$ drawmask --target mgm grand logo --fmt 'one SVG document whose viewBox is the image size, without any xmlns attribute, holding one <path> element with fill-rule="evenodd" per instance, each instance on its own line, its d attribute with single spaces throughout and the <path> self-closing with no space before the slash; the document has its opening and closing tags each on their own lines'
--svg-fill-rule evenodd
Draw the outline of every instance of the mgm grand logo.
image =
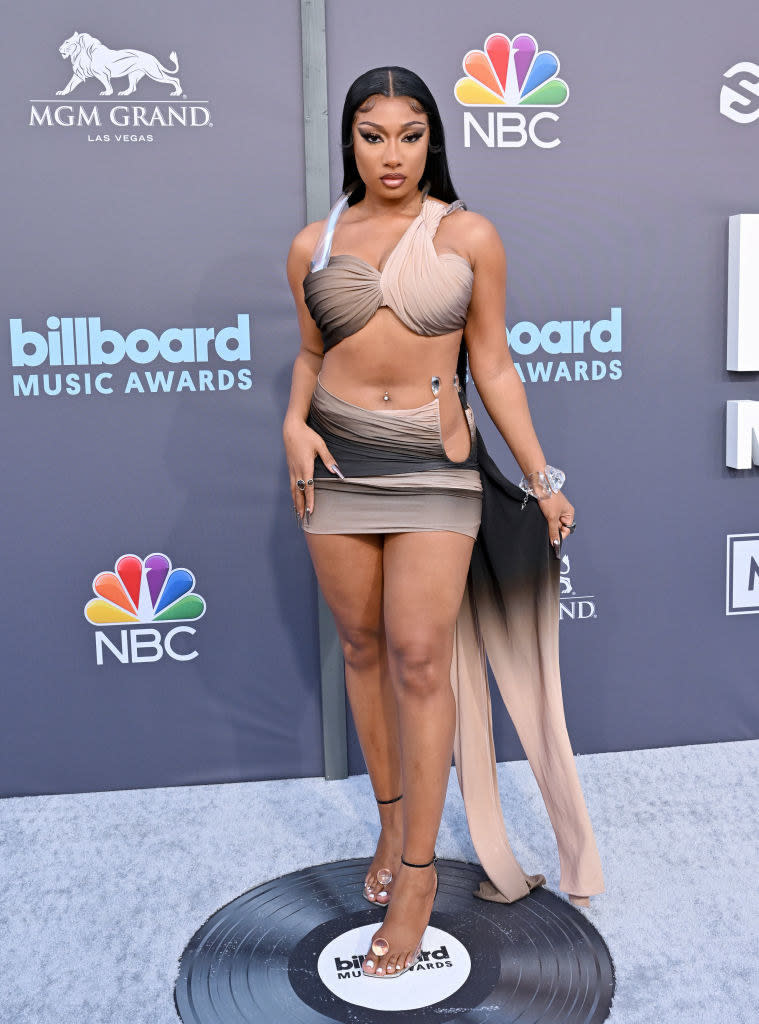
<svg viewBox="0 0 759 1024">
<path fill-rule="evenodd" d="M 567 619 L 597 619 L 596 598 L 592 595 L 577 595 L 573 587 L 570 576 L 570 564 L 568 555 L 564 554 L 561 559 L 560 570 L 560 582 L 559 615 L 560 621 Z"/>
<path fill-rule="evenodd" d="M 436 949 L 430 950 L 421 950 L 420 958 L 414 966 L 410 968 L 409 973 L 413 971 L 420 973 L 424 971 L 453 967 L 452 959 L 445 944 Z M 340 957 L 334 957 L 334 964 L 337 978 L 341 980 L 347 980 L 353 977 L 359 978 L 363 976 L 362 965 L 365 954 L 355 954 L 347 960 Z"/>
<path fill-rule="evenodd" d="M 133 48 L 111 49 L 90 33 L 76 31 L 58 47 L 60 56 L 71 64 L 71 75 L 67 83 L 56 91 L 56 96 L 67 96 L 84 85 L 82 97 L 76 102 L 32 100 L 28 125 L 40 127 L 77 127 L 90 129 L 87 141 L 100 142 L 121 141 L 154 142 L 152 130 L 164 128 L 213 126 L 207 100 L 189 100 L 183 92 L 178 74 L 179 62 L 175 50 L 170 53 L 169 60 L 174 66 L 166 66 L 153 54 Z M 92 80 L 100 84 L 99 97 L 114 96 L 113 80 L 126 79 L 126 87 L 116 91 L 116 96 L 131 97 L 143 79 L 171 89 L 141 102 L 106 99 L 88 101 L 85 97 Z"/>
</svg>

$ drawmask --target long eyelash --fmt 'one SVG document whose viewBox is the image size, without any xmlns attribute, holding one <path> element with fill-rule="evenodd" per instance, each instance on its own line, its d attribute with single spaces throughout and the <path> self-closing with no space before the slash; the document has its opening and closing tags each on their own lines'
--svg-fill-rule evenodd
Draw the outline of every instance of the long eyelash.
<svg viewBox="0 0 759 1024">
<path fill-rule="evenodd" d="M 370 141 L 372 138 L 377 139 L 379 138 L 379 134 L 370 132 L 366 133 L 360 132 L 361 136 L 368 142 L 373 145 L 374 143 Z M 404 137 L 403 141 L 410 141 L 408 140 L 416 141 L 421 138 L 423 133 L 417 132 Z"/>
</svg>

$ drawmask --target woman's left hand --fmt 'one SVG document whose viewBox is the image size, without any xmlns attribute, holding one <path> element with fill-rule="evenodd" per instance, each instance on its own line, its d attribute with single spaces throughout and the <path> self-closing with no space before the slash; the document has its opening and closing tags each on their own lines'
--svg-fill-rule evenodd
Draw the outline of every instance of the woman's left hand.
<svg viewBox="0 0 759 1024">
<path fill-rule="evenodd" d="M 549 538 L 557 559 L 561 557 L 560 552 L 561 541 L 570 533 L 569 526 L 574 523 L 574 507 L 560 491 L 553 494 L 548 498 L 543 498 L 539 502 L 542 511 L 548 522 L 549 528 Z"/>
</svg>

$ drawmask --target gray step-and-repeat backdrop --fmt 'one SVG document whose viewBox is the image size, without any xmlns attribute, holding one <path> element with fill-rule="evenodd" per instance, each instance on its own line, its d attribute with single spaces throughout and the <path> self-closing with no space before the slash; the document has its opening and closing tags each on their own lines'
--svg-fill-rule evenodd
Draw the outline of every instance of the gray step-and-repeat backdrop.
<svg viewBox="0 0 759 1024">
<path fill-rule="evenodd" d="M 728 217 L 759 212 L 759 9 L 749 0 L 717 6 L 691 0 L 613 6 L 593 0 L 578 5 L 442 1 L 433 8 L 392 0 L 378 8 L 367 0 L 327 5 L 327 32 L 333 193 L 340 186 L 339 115 L 347 87 L 366 68 L 390 63 L 410 67 L 426 81 L 440 107 L 454 186 L 467 205 L 495 222 L 507 253 L 506 321 L 511 352 L 526 385 L 532 416 L 547 459 L 567 471 L 566 491 L 576 508 L 578 529 L 564 545 L 560 639 L 562 681 L 570 735 L 576 752 L 630 749 L 755 737 L 759 729 L 756 659 L 759 619 L 755 614 L 726 615 L 726 581 L 735 563 L 734 589 L 743 591 L 742 610 L 759 611 L 759 472 L 729 470 L 725 463 L 725 407 L 728 400 L 759 398 L 758 374 L 726 371 Z M 472 390 L 472 405 L 489 449 L 511 480 L 519 480 L 520 471 Z M 501 701 L 493 697 L 499 759 L 524 756 Z M 361 764 L 354 737 L 351 764 Z"/>
<path fill-rule="evenodd" d="M 283 267 L 288 245 L 305 220 L 299 5 L 225 4 L 219 18 L 194 1 L 119 11 L 39 1 L 6 13 L 3 48 L 3 264 L 0 320 L 5 357 L 0 416 L 4 448 L 3 648 L 0 795 L 24 795 L 322 774 L 316 588 L 304 541 L 293 522 L 280 434 L 298 331 Z M 746 372 L 727 370 L 728 219 L 759 213 L 759 14 L 750 0 L 613 7 L 595 0 L 580 5 L 424 4 L 333 0 L 326 5 L 332 197 L 340 186 L 339 119 L 347 85 L 368 67 L 400 63 L 422 75 L 441 106 L 454 185 L 469 207 L 489 217 L 501 232 L 508 258 L 507 323 L 512 354 L 525 381 L 535 425 L 549 461 L 564 468 L 578 523 L 562 564 L 561 674 L 571 736 L 577 753 L 756 737 L 759 724 L 755 661 L 759 606 L 759 487 L 756 468 L 727 468 L 725 422 L 728 401 L 757 399 L 757 363 Z M 470 386 L 470 397 L 488 446 L 512 480 L 520 472 Z M 523 756 L 505 714 L 495 703 L 499 758 Z M 354 735 L 350 769 L 363 770 Z"/>
<path fill-rule="evenodd" d="M 242 0 L 229 0 L 218 15 L 197 0 L 124 7 L 38 1 L 6 11 L 3 106 L 2 436 L 4 449 L 3 705 L 0 729 L 0 791 L 6 794 L 83 791 L 320 774 L 322 770 L 316 585 L 294 518 L 280 439 L 298 333 L 283 265 L 290 242 L 305 220 L 299 6 L 295 1 L 258 10 Z"/>
</svg>

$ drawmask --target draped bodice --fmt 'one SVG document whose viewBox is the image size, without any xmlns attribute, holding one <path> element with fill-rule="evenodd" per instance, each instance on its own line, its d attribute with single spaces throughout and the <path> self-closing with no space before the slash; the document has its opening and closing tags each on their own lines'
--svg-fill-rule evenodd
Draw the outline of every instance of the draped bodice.
<svg viewBox="0 0 759 1024">
<path fill-rule="evenodd" d="M 473 272 L 466 257 L 450 252 L 437 253 L 433 240 L 441 219 L 458 208 L 467 208 L 461 199 L 447 205 L 425 197 L 420 211 L 400 238 L 381 270 L 351 254 L 330 255 L 334 222 L 327 221 L 323 232 L 331 232 L 325 248 L 323 237 L 316 248 L 322 250 L 321 267 L 309 271 L 303 282 L 305 302 L 323 337 L 325 351 L 365 326 L 381 306 L 388 306 L 411 331 L 424 336 L 438 336 L 464 327 L 473 284 Z"/>
</svg>

